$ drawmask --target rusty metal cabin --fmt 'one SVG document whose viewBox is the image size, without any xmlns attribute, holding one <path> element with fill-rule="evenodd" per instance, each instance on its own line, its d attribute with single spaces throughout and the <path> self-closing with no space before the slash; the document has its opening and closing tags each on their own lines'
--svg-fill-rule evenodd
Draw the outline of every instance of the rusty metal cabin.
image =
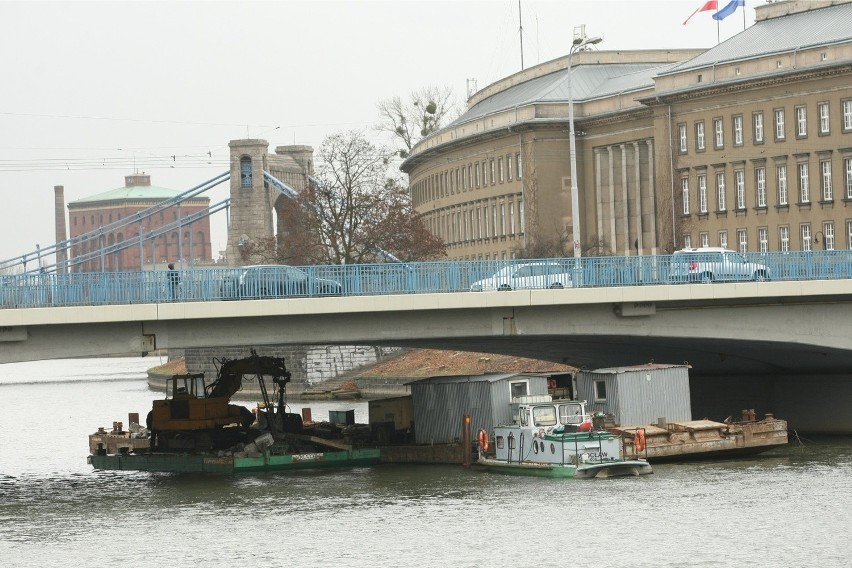
<svg viewBox="0 0 852 568">
<path fill-rule="evenodd" d="M 512 422 L 511 401 L 513 397 L 528 395 L 548 395 L 548 376 L 537 374 L 502 373 L 496 374 L 431 377 L 409 383 L 414 411 L 415 442 L 419 444 L 448 443 L 459 441 L 462 437 L 462 420 L 465 415 L 471 415 L 471 428 L 474 435 L 481 427 L 490 433 L 496 424 Z"/>
<path fill-rule="evenodd" d="M 656 423 L 660 417 L 670 421 L 688 421 L 692 419 L 688 369 L 689 365 L 648 364 L 644 365 L 580 371 L 577 375 L 578 399 L 587 401 L 587 407 L 590 413 L 602 412 L 613 416 L 616 425 L 628 426 Z"/>
</svg>

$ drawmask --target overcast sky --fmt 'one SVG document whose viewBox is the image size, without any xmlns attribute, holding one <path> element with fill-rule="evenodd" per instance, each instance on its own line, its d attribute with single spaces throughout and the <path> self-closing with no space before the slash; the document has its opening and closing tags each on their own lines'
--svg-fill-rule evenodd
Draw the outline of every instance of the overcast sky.
<svg viewBox="0 0 852 568">
<path fill-rule="evenodd" d="M 0 259 L 7 259 L 54 243 L 53 186 L 64 185 L 67 202 L 123 186 L 125 176 L 136 171 L 152 174 L 152 184 L 184 191 L 228 170 L 228 141 L 247 137 L 267 139 L 271 145 L 306 144 L 317 148 L 327 135 L 356 128 L 374 135 L 378 101 L 431 85 L 451 87 L 460 102 L 465 99 L 468 79 L 475 79 L 479 89 L 522 68 L 518 0 L 463 1 L 365 0 L 334 1 L 148 2 L 13 2 L 0 0 L 0 189 L 2 193 Z M 696 15 L 685 27 L 682 22 L 706 0 L 521 0 L 524 67 L 567 55 L 574 27 L 585 23 L 587 34 L 603 36 L 600 50 L 707 48 L 717 44 L 717 24 L 708 11 Z M 722 41 L 744 29 L 741 9 L 718 27 Z M 221 213 L 212 219 L 214 252 L 226 245 L 225 219 Z M 750 0 L 745 11 L 746 26 L 754 23 L 754 6 L 763 0 Z M 228 196 L 227 185 L 210 193 L 213 204 Z"/>
</svg>

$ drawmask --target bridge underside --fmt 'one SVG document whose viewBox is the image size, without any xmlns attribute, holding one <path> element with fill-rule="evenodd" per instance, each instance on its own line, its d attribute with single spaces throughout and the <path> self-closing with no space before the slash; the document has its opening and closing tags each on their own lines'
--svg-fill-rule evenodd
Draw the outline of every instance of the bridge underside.
<svg viewBox="0 0 852 568">
<path fill-rule="evenodd" d="M 592 369 L 650 363 L 690 364 L 692 376 L 741 374 L 754 375 L 816 373 L 849 373 L 852 368 L 852 352 L 839 349 L 767 341 L 711 339 L 690 337 L 581 336 L 561 336 L 462 338 L 450 340 L 430 340 L 382 342 L 384 346 L 445 349 L 507 354 L 564 363 L 584 369 Z"/>
</svg>

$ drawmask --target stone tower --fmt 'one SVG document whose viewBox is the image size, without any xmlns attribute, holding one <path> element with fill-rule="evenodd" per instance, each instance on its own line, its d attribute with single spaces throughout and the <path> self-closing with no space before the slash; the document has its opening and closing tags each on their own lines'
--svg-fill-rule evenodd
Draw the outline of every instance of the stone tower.
<svg viewBox="0 0 852 568">
<path fill-rule="evenodd" d="M 264 183 L 263 173 L 267 170 L 268 141 L 259 139 L 247 139 L 229 141 L 230 155 L 230 223 L 226 253 L 229 266 L 238 266 L 246 263 L 241 252 L 249 244 L 259 239 L 274 238 L 272 202 L 268 185 Z"/>
</svg>

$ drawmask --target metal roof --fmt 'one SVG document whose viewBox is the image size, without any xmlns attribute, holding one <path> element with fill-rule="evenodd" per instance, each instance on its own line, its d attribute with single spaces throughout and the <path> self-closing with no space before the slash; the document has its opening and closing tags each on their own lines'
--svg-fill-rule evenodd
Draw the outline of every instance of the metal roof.
<svg viewBox="0 0 852 568">
<path fill-rule="evenodd" d="M 660 74 L 675 73 L 721 63 L 725 63 L 778 53 L 782 53 L 811 47 L 852 41 L 852 2 L 759 21 L 749 28 L 690 60 L 683 62 Z"/>
<path fill-rule="evenodd" d="M 436 376 L 416 380 L 405 383 L 406 385 L 419 384 L 450 384 L 476 382 L 487 382 L 491 383 L 516 376 L 522 375 L 523 373 L 512 372 L 510 373 L 495 373 L 479 375 L 465 375 L 443 376 Z"/>
<path fill-rule="evenodd" d="M 70 202 L 68 206 L 90 204 L 99 202 L 114 201 L 139 200 L 157 200 L 159 201 L 172 198 L 183 192 L 158 186 L 144 185 L 140 186 L 124 186 Z M 201 197 L 201 199 L 209 200 L 209 198 Z"/>
<path fill-rule="evenodd" d="M 625 366 L 602 368 L 591 370 L 584 370 L 583 373 L 594 374 L 619 374 L 638 371 L 679 368 L 684 368 L 689 369 L 692 367 L 688 364 L 663 364 L 649 363 L 647 364 Z"/>
<path fill-rule="evenodd" d="M 571 88 L 574 101 L 578 102 L 614 94 L 654 87 L 653 77 L 672 67 L 672 63 L 662 64 L 658 62 L 638 63 L 592 64 L 574 66 Z M 570 71 L 566 68 L 522 83 L 509 88 L 485 99 L 471 108 L 449 126 L 457 125 L 508 109 L 535 103 L 568 103 Z"/>
</svg>

